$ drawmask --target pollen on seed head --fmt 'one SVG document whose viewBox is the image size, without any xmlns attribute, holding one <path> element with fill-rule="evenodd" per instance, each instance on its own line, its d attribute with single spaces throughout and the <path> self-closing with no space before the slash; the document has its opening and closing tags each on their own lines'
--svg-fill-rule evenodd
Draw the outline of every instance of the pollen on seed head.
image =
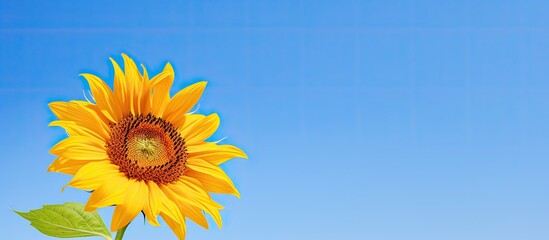
<svg viewBox="0 0 549 240">
<path fill-rule="evenodd" d="M 148 115 L 127 116 L 117 123 L 110 126 L 111 130 L 111 134 L 110 138 L 107 142 L 107 153 L 113 163 L 119 166 L 119 170 L 125 174 L 127 178 L 148 181 L 153 181 L 159 184 L 166 184 L 176 181 L 184 174 L 187 156 L 184 140 L 176 130 L 171 123 L 167 122 L 150 114 Z"/>
</svg>

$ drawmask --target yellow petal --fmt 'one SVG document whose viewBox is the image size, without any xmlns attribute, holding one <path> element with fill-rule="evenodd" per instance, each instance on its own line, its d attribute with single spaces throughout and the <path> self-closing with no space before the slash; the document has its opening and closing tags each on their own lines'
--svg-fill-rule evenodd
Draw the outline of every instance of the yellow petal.
<svg viewBox="0 0 549 240">
<path fill-rule="evenodd" d="M 128 93 L 130 110 L 131 114 L 135 115 L 139 114 L 140 109 L 139 105 L 138 94 L 141 90 L 141 76 L 134 61 L 125 54 L 122 55 L 124 62 L 124 68 L 126 80 L 128 84 Z"/>
<path fill-rule="evenodd" d="M 91 131 L 96 133 L 101 136 L 103 140 L 109 139 L 109 134 L 110 130 L 106 122 L 103 121 L 98 115 L 95 110 L 92 109 L 76 102 L 53 102 L 49 104 L 49 106 L 54 114 L 61 120 L 72 121 L 81 126 Z"/>
<path fill-rule="evenodd" d="M 116 206 L 113 215 L 111 225 L 111 231 L 116 231 L 125 226 L 137 216 L 140 211 L 144 208 L 145 203 L 148 196 L 148 186 L 142 181 L 136 181 L 132 179 L 128 185 L 127 189 L 124 203 Z"/>
<path fill-rule="evenodd" d="M 174 201 L 172 201 L 165 193 L 163 189 L 159 195 L 162 202 L 162 206 L 160 212 L 161 217 L 165 220 L 172 230 L 180 239 L 184 239 L 185 235 L 186 227 L 184 218 L 180 210 Z M 161 187 L 162 190 L 162 186 Z"/>
<path fill-rule="evenodd" d="M 119 174 L 118 166 L 115 165 L 106 160 L 107 161 L 98 161 L 89 163 L 81 167 L 71 180 L 67 185 L 84 190 L 88 190 L 95 189 L 101 185 L 104 181 L 109 179 Z"/>
<path fill-rule="evenodd" d="M 186 225 L 182 217 L 179 218 L 181 219 L 175 218 L 165 213 L 160 213 L 161 216 L 168 225 L 180 240 L 184 240 L 185 239 L 186 229 Z M 180 212 L 179 216 L 182 216 Z"/>
<path fill-rule="evenodd" d="M 181 131 L 180 130 L 181 135 L 185 140 L 188 145 L 190 145 L 202 142 L 211 136 L 217 129 L 219 125 L 220 121 L 219 116 L 214 113 L 204 118 L 199 120 L 194 123 L 189 127 Z"/>
<path fill-rule="evenodd" d="M 173 123 L 172 119 L 173 120 L 179 115 L 184 115 L 197 103 L 201 96 L 205 88 L 207 83 L 204 81 L 202 81 L 189 86 L 178 92 L 169 102 L 165 110 L 164 115 L 165 119 Z"/>
<path fill-rule="evenodd" d="M 121 173 L 116 174 L 111 174 L 108 178 L 102 179 L 103 181 L 92 193 L 84 209 L 87 211 L 92 211 L 98 208 L 114 205 L 123 204 L 125 200 L 126 194 L 126 189 L 128 188 L 129 180 Z"/>
<path fill-rule="evenodd" d="M 195 206 L 191 205 L 184 201 L 178 201 L 178 205 L 185 216 L 189 218 L 193 221 L 201 226 L 206 229 L 208 229 L 208 224 L 204 215 L 200 208 Z M 194 191 L 205 196 L 210 197 L 199 181 L 193 178 L 185 176 L 182 176 L 179 181 L 187 186 Z"/>
<path fill-rule="evenodd" d="M 174 127 L 178 128 L 178 130 L 182 136 L 188 134 L 194 124 L 198 123 L 198 121 L 204 119 L 206 115 L 196 114 L 188 114 L 184 115 L 179 115 L 174 118 L 171 123 L 172 123 Z"/>
<path fill-rule="evenodd" d="M 230 159 L 238 157 L 241 158 L 247 158 L 247 155 L 243 151 L 236 147 L 231 145 L 218 145 L 215 143 L 205 143 L 197 145 L 191 145 L 187 146 L 187 150 L 189 154 L 189 158 L 199 158 L 209 162 L 216 165 L 220 165 Z"/>
<path fill-rule="evenodd" d="M 112 58 L 110 58 L 114 69 L 114 95 L 116 98 L 119 106 L 120 106 L 121 113 L 124 117 L 130 113 L 129 99 L 131 98 L 129 91 L 130 87 L 128 82 L 125 77 L 124 73 L 116 61 Z"/>
<path fill-rule="evenodd" d="M 150 83 L 152 87 L 154 87 L 161 82 L 165 80 L 164 78 L 166 77 L 170 78 L 171 75 L 172 82 L 175 75 L 173 68 L 169 62 L 165 65 L 165 66 L 162 72 L 156 76 L 151 79 Z"/>
<path fill-rule="evenodd" d="M 90 137 L 82 136 L 71 136 L 61 141 L 52 147 L 50 153 L 57 155 L 57 156 L 75 160 L 102 160 L 109 159 L 103 142 Z"/>
<path fill-rule="evenodd" d="M 96 116 L 98 116 L 101 121 L 108 127 L 109 124 L 111 124 L 111 120 L 110 120 L 101 113 L 101 111 L 97 105 L 87 101 L 73 100 L 70 101 L 70 103 L 76 104 L 82 107 L 83 108 L 89 109 L 94 112 Z M 110 128 L 109 131 L 110 133 Z"/>
<path fill-rule="evenodd" d="M 59 172 L 72 175 L 76 174 L 80 168 L 89 163 L 91 161 L 79 160 L 73 160 L 65 158 L 60 157 L 51 163 L 47 170 L 47 171 L 52 172 Z"/>
<path fill-rule="evenodd" d="M 48 126 L 56 126 L 64 128 L 69 136 L 83 136 L 90 137 L 94 138 L 99 141 L 105 142 L 105 138 L 104 140 L 99 134 L 90 130 L 79 125 L 76 122 L 72 121 L 60 120 L 56 120 L 51 122 Z"/>
<path fill-rule="evenodd" d="M 152 181 L 147 182 L 147 183 L 149 190 L 149 195 L 147 203 L 145 205 L 143 210 L 150 224 L 154 226 L 158 226 L 160 225 L 157 220 L 157 217 L 160 212 L 162 205 L 162 200 L 165 199 L 165 196 L 156 183 Z"/>
<path fill-rule="evenodd" d="M 184 213 L 184 216 L 187 217 L 199 225 L 206 229 L 208 229 L 209 228 L 208 223 L 204 214 L 200 208 L 193 206 L 189 204 L 184 201 L 179 201 L 177 205 L 179 206 L 181 212 Z"/>
<path fill-rule="evenodd" d="M 90 74 L 80 74 L 87 80 L 94 99 L 96 103 L 102 114 L 112 122 L 117 122 L 122 116 L 116 101 L 110 88 L 105 82 L 98 77 L 94 75 Z"/>
<path fill-rule="evenodd" d="M 166 195 L 166 194 L 163 190 L 160 192 L 164 193 L 163 195 L 159 195 L 162 202 L 162 206 L 160 212 L 172 218 L 172 219 L 176 219 L 179 221 L 184 221 L 183 215 L 177 206 L 176 202 L 174 201 Z"/>
<path fill-rule="evenodd" d="M 169 92 L 171 87 L 173 83 L 174 77 L 173 70 L 172 68 L 172 72 L 168 71 L 164 71 L 157 75 L 151 79 L 151 85 L 153 93 L 152 96 L 152 107 L 151 111 L 154 115 L 158 117 L 162 117 L 166 106 L 169 101 L 170 97 Z"/>
<path fill-rule="evenodd" d="M 165 68 L 164 66 L 163 72 L 169 72 L 173 74 L 175 77 L 175 73 L 172 65 L 168 62 L 167 64 L 166 62 Z"/>
<path fill-rule="evenodd" d="M 149 114 L 151 111 L 151 89 L 148 76 L 148 73 L 144 65 L 141 65 L 143 71 L 143 75 L 141 81 L 141 88 L 139 93 L 138 94 L 140 113 L 140 114 L 145 115 Z"/>
<path fill-rule="evenodd" d="M 205 196 L 210 197 L 202 183 L 196 179 L 188 176 L 183 176 L 181 177 L 180 177 L 179 181 L 186 185 L 195 192 L 196 192 Z"/>
<path fill-rule="evenodd" d="M 185 174 L 190 177 L 194 178 L 201 182 L 206 191 L 217 193 L 232 194 L 239 198 L 241 197 L 238 191 L 231 180 L 221 168 L 213 164 L 208 162 L 201 159 L 194 158 L 190 158 L 187 163 L 188 169 Z"/>
<path fill-rule="evenodd" d="M 214 201 L 210 199 L 209 195 L 205 195 L 198 193 L 182 182 L 179 181 L 174 183 L 166 185 L 162 185 L 161 188 L 167 196 L 172 199 L 176 199 L 178 203 L 184 202 L 192 206 L 197 207 L 202 209 L 209 214 L 210 214 L 220 229 L 222 227 L 222 223 L 221 216 L 219 213 L 219 209 L 222 209 L 223 207 Z"/>
</svg>

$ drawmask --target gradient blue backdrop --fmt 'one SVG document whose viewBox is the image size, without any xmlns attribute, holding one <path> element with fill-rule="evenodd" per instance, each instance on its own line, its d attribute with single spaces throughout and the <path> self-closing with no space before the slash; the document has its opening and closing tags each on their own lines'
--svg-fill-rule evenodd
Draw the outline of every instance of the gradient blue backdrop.
<svg viewBox="0 0 549 240">
<path fill-rule="evenodd" d="M 83 99 L 82 89 L 88 88 L 77 74 L 89 71 L 111 81 L 113 73 L 108 61 L 109 56 L 121 61 L 120 53 L 125 52 L 148 67 L 150 73 L 157 74 L 168 60 L 174 65 L 176 73 L 175 90 L 202 79 L 210 81 L 198 112 L 220 114 L 223 123 L 213 140 L 228 136 L 225 142 L 241 146 L 249 155 L 250 161 L 238 159 L 223 165 L 242 192 L 242 198 L 215 196 L 227 208 L 222 211 L 225 228 L 206 231 L 189 222 L 188 239 L 274 239 L 471 240 L 547 240 L 549 236 L 549 5 L 543 1 L 184 1 L 176 2 L 64 1 L 2 1 L 0 5 L 0 103 L 1 122 L 0 226 L 3 239 L 47 239 L 8 209 L 29 210 L 45 204 L 87 200 L 88 194 L 74 189 L 59 191 L 71 177 L 58 173 L 47 173 L 46 168 L 54 158 L 47 150 L 65 135 L 61 129 L 46 127 L 54 118 L 47 106 L 48 101 Z M 151 227 L 140 216 L 129 228 L 125 239 L 176 239 L 167 226 Z M 109 225 L 112 208 L 100 211 Z"/>
</svg>

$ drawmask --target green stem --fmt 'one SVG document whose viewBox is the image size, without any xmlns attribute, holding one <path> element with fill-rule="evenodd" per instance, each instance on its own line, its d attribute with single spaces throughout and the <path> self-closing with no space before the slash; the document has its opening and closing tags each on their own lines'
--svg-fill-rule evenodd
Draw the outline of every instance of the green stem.
<svg viewBox="0 0 549 240">
<path fill-rule="evenodd" d="M 118 230 L 116 235 L 115 240 L 122 240 L 124 234 L 126 230 L 129 225 L 129 222 L 128 225 L 127 225 L 122 228 Z"/>
</svg>

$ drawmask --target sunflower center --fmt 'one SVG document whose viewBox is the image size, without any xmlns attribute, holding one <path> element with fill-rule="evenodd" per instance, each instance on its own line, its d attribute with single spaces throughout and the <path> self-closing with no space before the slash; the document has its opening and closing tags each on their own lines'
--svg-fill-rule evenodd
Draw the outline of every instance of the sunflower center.
<svg viewBox="0 0 549 240">
<path fill-rule="evenodd" d="M 127 178 L 148 181 L 153 181 L 159 184 L 166 184 L 176 181 L 184 174 L 187 157 L 185 143 L 172 124 L 150 114 L 145 116 L 141 115 L 133 116 L 127 116 L 117 123 L 110 126 L 111 130 L 111 135 L 109 141 L 107 141 L 107 153 L 113 163 L 119 166 L 119 170 L 125 174 Z"/>
</svg>

